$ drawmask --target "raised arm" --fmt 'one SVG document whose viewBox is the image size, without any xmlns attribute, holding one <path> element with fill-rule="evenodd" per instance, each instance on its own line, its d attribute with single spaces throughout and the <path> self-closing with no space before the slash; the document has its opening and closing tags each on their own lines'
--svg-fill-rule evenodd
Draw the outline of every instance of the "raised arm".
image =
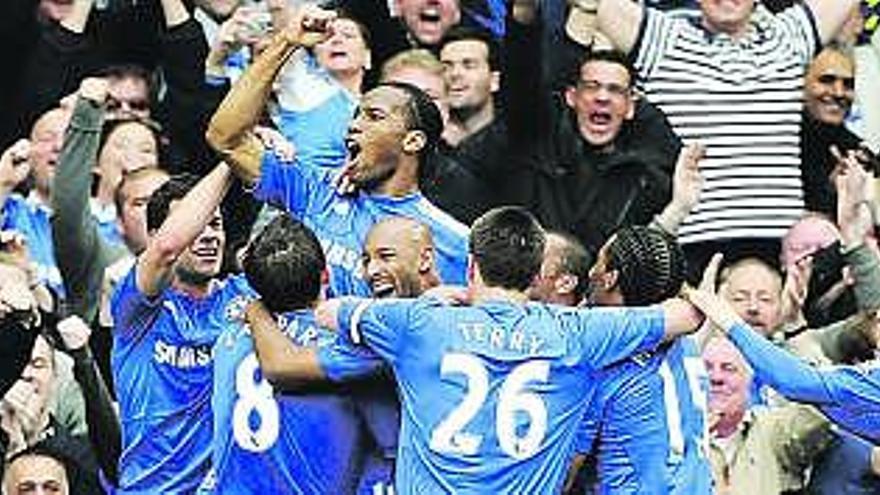
<svg viewBox="0 0 880 495">
<path fill-rule="evenodd" d="M 64 346 L 74 361 L 73 373 L 85 399 L 89 441 L 96 455 L 100 467 L 104 474 L 114 486 L 118 483 L 118 461 L 121 454 L 121 426 L 113 405 L 113 399 L 88 346 L 88 340 L 91 334 L 91 329 L 83 320 L 76 316 L 71 316 L 57 323 L 58 332 L 62 338 Z"/>
<path fill-rule="evenodd" d="M 314 46 L 327 37 L 329 24 L 336 14 L 314 7 L 306 6 L 296 13 L 287 29 L 278 33 L 263 52 L 244 73 L 230 91 L 211 120 L 206 135 L 209 144 L 227 159 L 240 179 L 253 184 L 259 179 L 264 147 L 253 131 L 273 90 L 273 83 L 279 71 L 296 48 Z"/>
<path fill-rule="evenodd" d="M 727 333 L 731 341 L 737 346 L 762 382 L 770 386 L 788 399 L 818 405 L 844 406 L 851 398 L 861 396 L 880 405 L 880 388 L 877 384 L 871 385 L 869 380 L 862 380 L 858 371 L 851 367 L 840 367 L 827 370 L 820 370 L 810 365 L 774 344 L 750 328 L 734 311 L 727 302 L 716 295 L 705 291 L 693 291 L 687 296 L 714 324 Z"/>
<path fill-rule="evenodd" d="M 696 307 L 686 300 L 679 298 L 674 298 L 663 302 L 661 306 L 664 312 L 665 327 L 664 330 L 664 340 L 668 341 L 684 335 L 692 333 L 698 330 L 702 324 L 704 319 L 703 315 Z"/>
<path fill-rule="evenodd" d="M 232 179 L 230 167 L 221 162 L 212 172 L 198 182 L 196 186 L 180 200 L 175 202 L 163 224 L 150 238 L 146 248 L 137 260 L 137 287 L 147 297 L 159 294 L 170 281 L 173 264 L 177 259 L 199 235 L 215 215 Z"/>
<path fill-rule="evenodd" d="M 635 47 L 644 13 L 643 8 L 637 3 L 630 0 L 598 0 L 598 16 L 599 30 L 608 37 L 617 49 L 629 55 Z M 586 3 L 591 3 L 587 0 Z"/>
<path fill-rule="evenodd" d="M 310 384 L 327 381 L 327 377 L 320 365 L 317 350 L 307 347 L 300 347 L 283 334 L 275 320 L 259 299 L 248 304 L 244 314 L 251 333 L 262 373 L 273 386 L 286 390 L 299 390 Z"/>
<path fill-rule="evenodd" d="M 836 175 L 835 184 L 838 195 L 838 222 L 841 235 L 841 242 L 845 260 L 852 270 L 856 282 L 854 289 L 860 310 L 875 311 L 880 308 L 880 262 L 875 251 L 868 246 L 869 233 L 873 230 L 872 205 L 876 202 L 874 181 L 870 173 L 863 168 L 852 151 L 845 157 L 839 156 L 837 167 L 841 172 Z"/>
<path fill-rule="evenodd" d="M 853 9 L 860 3 L 859 0 L 806 0 L 806 4 L 810 9 L 815 19 L 821 42 L 823 45 L 828 43 L 836 36 L 838 32 L 849 17 Z"/>
<path fill-rule="evenodd" d="M 513 3 L 506 36 L 504 42 L 504 69 L 501 79 L 501 91 L 505 116 L 509 134 L 509 142 L 515 147 L 527 150 L 537 137 L 547 133 L 550 96 L 544 87 L 542 75 L 544 71 L 541 62 L 541 27 L 536 20 L 537 12 L 537 0 L 518 0 Z"/>
<path fill-rule="evenodd" d="M 90 212 L 89 204 L 92 182 L 92 173 L 97 159 L 104 116 L 103 108 L 107 95 L 108 82 L 104 79 L 88 78 L 81 83 L 78 96 L 61 152 L 51 197 L 54 214 L 52 218 L 52 231 L 54 248 L 72 312 L 87 321 L 93 321 L 98 305 L 98 294 L 104 270 L 111 262 L 113 255 L 111 249 L 99 234 L 97 224 Z"/>
<path fill-rule="evenodd" d="M 702 189 L 703 181 L 699 168 L 700 163 L 705 154 L 705 148 L 697 144 L 692 144 L 686 147 L 682 147 L 674 170 L 673 181 L 672 198 L 661 213 L 656 216 L 650 226 L 658 228 L 673 236 L 677 235 L 678 228 L 697 203 Z"/>
</svg>

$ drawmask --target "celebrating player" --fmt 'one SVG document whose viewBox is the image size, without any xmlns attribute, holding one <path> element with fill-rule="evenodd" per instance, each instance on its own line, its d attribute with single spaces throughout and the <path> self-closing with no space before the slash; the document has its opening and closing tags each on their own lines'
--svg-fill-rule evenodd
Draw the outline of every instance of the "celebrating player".
<svg viewBox="0 0 880 495">
<path fill-rule="evenodd" d="M 436 264 L 442 280 L 447 283 L 463 283 L 465 274 L 467 229 L 426 200 L 418 190 L 419 165 L 436 149 L 444 125 L 438 109 L 428 96 L 413 86 L 397 83 L 383 84 L 365 94 L 351 123 L 346 140 L 348 155 L 344 164 L 344 181 L 358 190 L 352 194 L 342 194 L 331 173 L 305 161 L 288 162 L 266 149 L 252 131 L 271 92 L 276 74 L 295 49 L 311 47 L 327 37 L 334 13 L 305 6 L 286 30 L 278 34 L 231 90 L 211 121 L 207 137 L 212 146 L 226 157 L 239 177 L 256 186 L 255 193 L 260 199 L 283 205 L 316 232 L 325 249 L 330 273 L 330 290 L 333 295 L 370 295 L 369 287 L 363 279 L 359 264 L 361 250 L 370 227 L 382 218 L 398 215 L 414 218 L 429 226 L 436 245 Z"/>
<path fill-rule="evenodd" d="M 251 291 L 240 277 L 218 280 L 225 245 L 225 235 L 219 205 L 232 179 L 230 168 L 222 163 L 196 184 L 194 177 L 174 177 L 154 192 L 147 206 L 147 227 L 151 237 L 135 265 L 117 288 L 112 301 L 114 327 L 113 371 L 119 399 L 123 451 L 119 464 L 119 493 L 192 493 L 208 472 L 211 454 L 211 420 L 212 348 L 217 337 L 227 324 L 231 310 L 242 303 L 241 296 Z"/>
<path fill-rule="evenodd" d="M 330 389 L 295 395 L 275 395 L 273 388 L 262 374 L 248 327 L 238 320 L 230 324 L 215 344 L 214 389 L 212 404 L 214 415 L 214 443 L 213 466 L 215 473 L 214 494 L 328 493 L 352 493 L 360 480 L 367 439 L 355 400 Z M 245 276 L 284 333 L 281 338 L 307 349 L 327 347 L 333 343 L 334 334 L 314 323 L 313 308 L 321 295 L 321 282 L 325 269 L 325 260 L 319 241 L 308 228 L 285 213 L 272 220 L 250 244 L 243 261 Z M 378 369 L 382 362 L 352 354 L 350 362 L 353 369 L 367 376 Z"/>
<path fill-rule="evenodd" d="M 572 309 L 527 302 L 526 291 L 539 271 L 544 247 L 544 232 L 530 213 L 514 206 L 492 210 L 476 221 L 471 231 L 468 291 L 472 306 L 452 306 L 432 298 L 381 301 L 333 300 L 318 306 L 318 322 L 338 329 L 339 345 L 365 346 L 387 361 L 395 373 L 401 396 L 403 417 L 395 489 L 401 494 L 478 491 L 488 493 L 559 493 L 566 472 L 577 423 L 595 391 L 583 385 L 596 370 L 641 351 L 653 350 L 662 340 L 695 330 L 702 318 L 688 303 L 674 299 L 649 308 Z M 314 375 L 338 378 L 345 371 L 325 353 L 319 353 Z"/>
</svg>

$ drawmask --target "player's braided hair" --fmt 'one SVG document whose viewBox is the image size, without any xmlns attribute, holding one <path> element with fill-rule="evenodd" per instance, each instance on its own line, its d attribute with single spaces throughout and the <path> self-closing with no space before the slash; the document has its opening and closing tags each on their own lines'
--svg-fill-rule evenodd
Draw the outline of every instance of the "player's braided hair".
<svg viewBox="0 0 880 495">
<path fill-rule="evenodd" d="M 425 92 L 412 84 L 393 81 L 382 83 L 378 86 L 385 86 L 395 88 L 406 93 L 409 99 L 406 107 L 410 130 L 420 130 L 426 134 L 426 144 L 419 155 L 423 158 L 429 156 L 434 152 L 440 140 L 444 126 L 442 116 L 437 106 Z"/>
<path fill-rule="evenodd" d="M 609 269 L 618 271 L 618 283 L 626 305 L 646 305 L 658 303 L 677 294 L 685 280 L 686 272 L 686 261 L 682 250 L 674 238 L 661 230 L 640 226 L 628 226 L 617 231 L 613 242 L 609 247 Z"/>
</svg>

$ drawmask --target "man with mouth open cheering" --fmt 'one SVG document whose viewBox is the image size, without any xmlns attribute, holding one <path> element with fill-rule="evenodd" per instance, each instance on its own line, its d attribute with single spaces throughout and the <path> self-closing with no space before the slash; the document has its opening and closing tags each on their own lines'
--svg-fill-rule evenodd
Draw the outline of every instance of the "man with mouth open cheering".
<svg viewBox="0 0 880 495">
<path fill-rule="evenodd" d="M 369 288 L 360 269 L 361 250 L 369 227 L 387 216 L 397 215 L 417 219 L 429 227 L 435 241 L 439 274 L 444 283 L 464 282 L 467 250 L 467 229 L 426 200 L 418 190 L 418 169 L 421 162 L 434 151 L 444 126 L 436 106 L 423 92 L 409 85 L 396 83 L 382 84 L 364 95 L 349 128 L 346 144 L 348 151 L 341 177 L 356 190 L 351 195 L 339 191 L 337 181 L 340 177 L 306 163 L 285 161 L 266 149 L 252 131 L 264 108 L 279 69 L 296 49 L 311 47 L 329 36 L 335 13 L 307 6 L 296 14 L 288 28 L 278 34 L 232 89 L 212 119 L 207 134 L 208 142 L 225 156 L 238 176 L 252 185 L 259 199 L 281 204 L 315 231 L 325 251 L 330 272 L 330 292 L 334 295 L 369 295 Z"/>
<path fill-rule="evenodd" d="M 514 4 L 506 42 L 505 80 L 502 89 L 512 155 L 520 158 L 517 177 L 508 181 L 511 186 L 507 196 L 515 203 L 527 205 L 538 217 L 544 227 L 574 234 L 594 256 L 608 237 L 622 226 L 647 224 L 670 201 L 672 172 L 681 145 L 664 116 L 654 107 L 638 98 L 634 89 L 634 73 L 625 56 L 618 52 L 600 49 L 589 50 L 570 66 L 563 98 L 558 98 L 535 65 L 539 60 L 541 27 L 535 19 L 536 2 L 527 0 Z"/>
</svg>

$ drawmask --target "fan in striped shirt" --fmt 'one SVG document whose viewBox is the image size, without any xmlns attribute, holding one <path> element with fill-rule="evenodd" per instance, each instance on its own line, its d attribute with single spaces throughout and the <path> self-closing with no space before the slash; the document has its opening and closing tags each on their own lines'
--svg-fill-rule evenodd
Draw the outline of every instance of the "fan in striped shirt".
<svg viewBox="0 0 880 495">
<path fill-rule="evenodd" d="M 857 0 L 808 0 L 775 15 L 753 0 L 701 0 L 701 16 L 692 19 L 676 18 L 626 0 L 598 0 L 598 26 L 618 48 L 628 53 L 636 66 L 646 98 L 661 108 L 684 143 L 701 142 L 706 148 L 706 158 L 701 168 L 706 183 L 699 203 L 680 228 L 680 240 L 687 248 L 693 270 L 701 268 L 721 242 L 735 246 L 737 240 L 753 249 L 763 246 L 772 254 L 785 230 L 799 218 L 804 207 L 801 185 L 799 138 L 804 73 L 815 52 L 837 32 Z"/>
</svg>

